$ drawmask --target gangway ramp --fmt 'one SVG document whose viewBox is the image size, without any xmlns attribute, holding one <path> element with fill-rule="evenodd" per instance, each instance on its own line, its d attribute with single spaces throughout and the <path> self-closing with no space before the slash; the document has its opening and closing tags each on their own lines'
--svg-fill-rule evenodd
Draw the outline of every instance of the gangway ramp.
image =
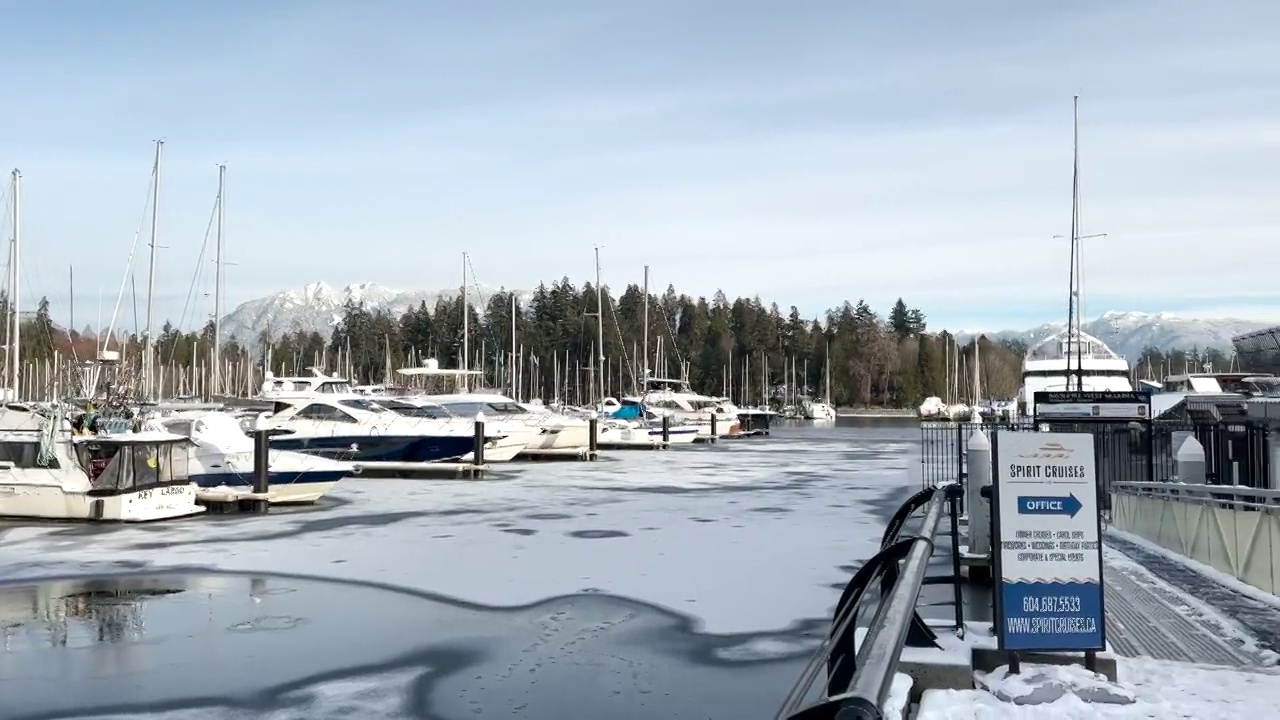
<svg viewBox="0 0 1280 720">
<path fill-rule="evenodd" d="M 1270 607 L 1239 594 L 1191 571 L 1192 578 L 1183 573 L 1173 574 L 1165 565 L 1174 563 L 1114 537 L 1108 537 L 1104 558 L 1108 641 L 1115 654 L 1131 657 L 1148 657 L 1161 660 L 1243 668 L 1273 666 L 1279 657 L 1267 632 L 1280 626 L 1280 605 Z M 1240 610 L 1247 607 L 1252 612 L 1241 618 Z"/>
</svg>

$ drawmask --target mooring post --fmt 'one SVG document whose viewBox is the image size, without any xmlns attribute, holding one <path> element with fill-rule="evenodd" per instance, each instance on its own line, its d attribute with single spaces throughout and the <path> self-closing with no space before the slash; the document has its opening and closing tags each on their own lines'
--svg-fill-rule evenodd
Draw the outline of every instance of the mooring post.
<svg viewBox="0 0 1280 720">
<path fill-rule="evenodd" d="M 1205 484 L 1207 475 L 1206 454 L 1203 446 L 1193 435 L 1189 435 L 1177 450 L 1175 459 L 1178 477 L 1178 481 L 1185 484 Z"/>
<path fill-rule="evenodd" d="M 269 431 L 260 415 L 255 426 L 254 437 L 254 474 L 253 491 L 255 496 L 252 502 L 252 510 L 257 513 L 266 513 L 270 510 L 267 498 L 269 491 Z"/>
<path fill-rule="evenodd" d="M 669 447 L 670 439 L 670 433 L 671 419 L 670 415 L 666 415 L 664 414 L 661 419 L 662 439 L 664 447 Z"/>
<path fill-rule="evenodd" d="M 985 557 L 991 552 L 991 534 L 990 507 L 981 490 L 992 485 L 991 444 L 986 435 L 981 429 L 976 429 L 970 437 L 968 444 L 968 474 L 965 488 L 968 501 L 968 530 L 969 552 L 974 555 Z"/>
<path fill-rule="evenodd" d="M 474 426 L 473 445 L 473 469 L 483 467 L 485 460 L 484 455 L 486 442 L 485 429 L 485 419 L 482 412 L 478 412 L 475 418 Z"/>
<path fill-rule="evenodd" d="M 709 442 L 715 443 L 718 439 L 718 417 L 716 413 L 712 411 L 710 419 L 710 437 Z"/>
<path fill-rule="evenodd" d="M 594 459 L 598 452 L 599 428 L 599 413 L 594 410 L 590 413 L 589 420 L 589 434 L 588 459 Z"/>
</svg>

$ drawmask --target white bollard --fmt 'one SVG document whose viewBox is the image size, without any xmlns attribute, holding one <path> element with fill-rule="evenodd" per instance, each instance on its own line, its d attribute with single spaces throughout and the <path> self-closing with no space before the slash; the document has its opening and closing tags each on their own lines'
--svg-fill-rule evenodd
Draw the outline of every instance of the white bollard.
<svg viewBox="0 0 1280 720">
<path fill-rule="evenodd" d="M 1205 484 L 1207 476 L 1205 451 L 1203 447 L 1194 436 L 1188 436 L 1177 451 L 1175 457 L 1178 481 L 1187 484 Z"/>
<path fill-rule="evenodd" d="M 966 490 L 966 499 L 968 514 L 969 553 L 985 557 L 991 550 L 989 503 L 981 495 L 982 488 L 992 484 L 991 444 L 982 429 L 977 429 L 970 436 L 967 449 L 968 483 Z"/>
<path fill-rule="evenodd" d="M 1272 438 L 1268 438 L 1270 458 L 1269 466 L 1270 474 L 1268 488 L 1272 490 L 1280 490 L 1280 438 L 1276 438 L 1277 442 L 1271 442 Z"/>
</svg>

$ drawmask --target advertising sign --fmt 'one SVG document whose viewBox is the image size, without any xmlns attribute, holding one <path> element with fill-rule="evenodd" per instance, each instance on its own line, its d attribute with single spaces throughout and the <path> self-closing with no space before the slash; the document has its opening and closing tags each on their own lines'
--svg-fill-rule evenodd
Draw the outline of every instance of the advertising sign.
<svg viewBox="0 0 1280 720">
<path fill-rule="evenodd" d="M 1041 391 L 1033 394 L 1034 414 L 1037 421 L 1059 419 L 1128 420 L 1150 420 L 1150 397 L 1146 393 L 1098 391 Z"/>
<path fill-rule="evenodd" d="M 999 432 L 994 449 L 997 550 L 996 555 L 998 648 L 1008 651 L 1089 651 L 1105 649 L 1105 634 L 1097 479 L 1093 434 L 1083 433 Z"/>
</svg>

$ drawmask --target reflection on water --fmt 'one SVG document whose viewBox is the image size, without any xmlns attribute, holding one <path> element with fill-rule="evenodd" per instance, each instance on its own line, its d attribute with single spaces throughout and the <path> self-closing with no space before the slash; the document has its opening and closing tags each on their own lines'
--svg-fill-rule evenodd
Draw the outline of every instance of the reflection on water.
<svg viewBox="0 0 1280 720">
<path fill-rule="evenodd" d="M 185 588 L 171 586 L 173 582 L 138 579 L 130 581 L 100 580 L 49 583 L 0 589 L 0 638 L 5 651 L 12 651 L 22 644 L 47 644 L 52 647 L 77 647 L 86 645 L 118 643 L 141 640 L 146 630 L 142 604 L 148 599 L 183 592 Z"/>
<path fill-rule="evenodd" d="M 0 586 L 0 621 L 5 637 L 0 653 L 0 718 L 57 718 L 208 707 L 233 708 L 236 717 L 255 717 L 295 705 L 299 717 L 323 716 L 315 704 L 338 681 L 344 687 L 395 677 L 395 686 L 360 691 L 386 705 L 386 693 L 398 694 L 409 717 L 618 717 L 753 717 L 779 701 L 828 623 L 820 618 L 783 632 L 724 635 L 700 635 L 690 619 L 657 607 L 600 593 L 566 596 L 518 608 L 494 608 L 370 585 L 289 577 L 211 573 L 47 582 Z"/>
</svg>

